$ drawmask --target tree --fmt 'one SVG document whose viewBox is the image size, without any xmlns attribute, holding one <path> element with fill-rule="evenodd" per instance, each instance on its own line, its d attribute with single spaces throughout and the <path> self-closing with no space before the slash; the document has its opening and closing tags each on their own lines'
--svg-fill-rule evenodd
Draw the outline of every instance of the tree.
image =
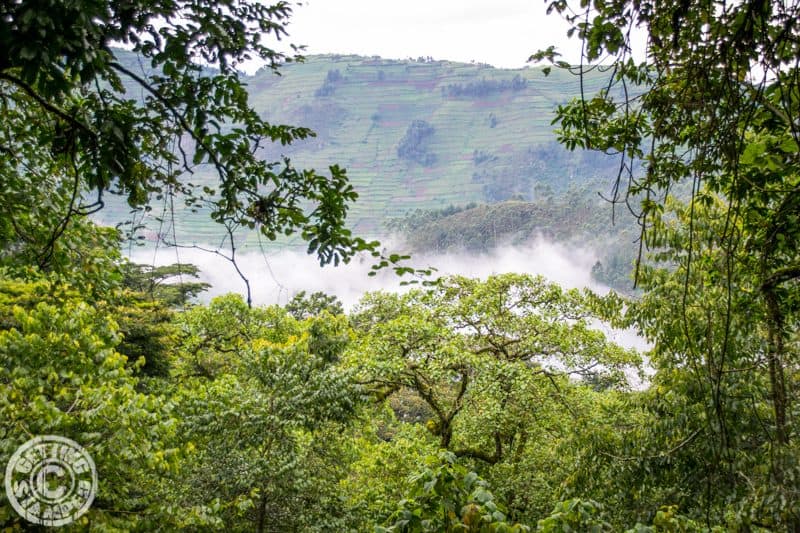
<svg viewBox="0 0 800 533">
<path fill-rule="evenodd" d="M 736 289 L 744 284 L 753 296 L 746 328 L 764 344 L 763 359 L 745 374 L 753 385 L 766 378 L 770 406 L 770 441 L 777 451 L 770 454 L 772 486 L 789 501 L 768 508 L 777 511 L 773 520 L 791 530 L 800 529 L 793 458 L 797 435 L 793 414 L 797 398 L 792 385 L 797 375 L 794 335 L 800 275 L 800 199 L 800 103 L 800 6 L 795 2 L 671 2 L 587 1 L 578 12 L 571 12 L 566 1 L 549 2 L 549 10 L 561 13 L 573 25 L 569 32 L 583 41 L 584 51 L 579 75 L 605 61 L 610 83 L 596 95 L 589 95 L 557 109 L 560 140 L 570 148 L 582 147 L 620 155 L 620 164 L 612 202 L 627 204 L 639 217 L 641 227 L 640 262 L 645 248 L 666 248 L 680 259 L 683 289 L 671 294 L 679 297 L 681 324 L 674 330 L 672 318 L 658 316 L 659 325 L 670 331 L 671 344 L 689 347 L 696 339 L 697 306 L 713 308 L 693 292 L 699 279 L 707 280 L 703 290 L 715 294 L 720 307 L 702 321 L 713 333 L 713 345 L 689 352 L 689 359 L 717 370 L 700 382 L 710 403 L 720 406 L 737 401 L 721 376 L 739 366 L 738 324 L 743 307 Z M 690 198 L 687 216 L 680 217 L 686 227 L 679 240 L 665 242 L 663 214 L 669 193 L 678 190 Z M 637 26 L 647 32 L 647 62 L 636 63 L 631 52 L 632 33 Z M 549 59 L 564 68 L 573 68 L 558 60 L 553 47 L 533 55 L 532 59 Z M 710 256 L 703 246 L 708 239 L 722 247 Z M 745 481 L 730 477 L 727 481 L 734 491 Z M 740 444 L 722 439 L 719 444 L 723 449 Z M 714 209 L 717 197 L 724 198 L 722 209 Z M 716 414 L 717 423 L 725 430 L 721 414 Z M 707 230 L 711 224 L 719 234 L 711 236 Z M 714 430 L 713 438 L 725 437 Z"/>
<path fill-rule="evenodd" d="M 320 315 L 324 312 L 327 312 L 334 316 L 343 314 L 344 310 L 340 301 L 335 295 L 329 295 L 320 291 L 315 292 L 307 296 L 305 291 L 299 291 L 286 306 L 286 310 L 294 317 L 299 320 Z"/>
<path fill-rule="evenodd" d="M 149 265 L 130 263 L 123 264 L 124 277 L 123 282 L 125 286 L 133 290 L 144 294 L 152 300 L 157 300 L 168 306 L 175 307 L 185 306 L 189 301 L 210 288 L 210 284 L 191 280 L 199 278 L 199 268 L 191 264 L 174 264 L 155 267 Z"/>
<path fill-rule="evenodd" d="M 55 434 L 73 439 L 87 449 L 95 462 L 101 482 L 93 505 L 78 525 L 127 530 L 137 527 L 153 527 L 163 517 L 155 489 L 161 476 L 175 468 L 180 449 L 174 438 L 170 408 L 163 398 L 138 391 L 138 380 L 123 355 L 114 350 L 120 339 L 114 321 L 81 299 L 75 290 L 41 280 L 35 283 L 3 279 L 0 283 L 3 317 L 0 335 L 0 412 L 4 426 L 0 449 L 0 460 L 6 465 L 14 450 L 33 435 Z M 18 529 L 26 525 L 4 499 L 0 508 L 0 524 L 9 529 Z"/>
<path fill-rule="evenodd" d="M 434 135 L 435 129 L 430 124 L 423 120 L 413 120 L 409 126 L 404 136 L 400 141 L 397 150 L 397 154 L 399 158 L 419 163 L 424 166 L 430 166 L 434 164 L 436 160 L 436 154 L 428 151 L 429 138 Z"/>
<path fill-rule="evenodd" d="M 165 496 L 183 510 L 199 504 L 216 509 L 214 527 L 226 526 L 238 531 L 313 530 L 342 530 L 344 517 L 337 485 L 345 465 L 338 461 L 338 436 L 354 416 L 359 400 L 358 389 L 347 371 L 341 368 L 329 351 L 316 351 L 312 320 L 300 322 L 279 307 L 249 309 L 240 297 L 231 295 L 214 299 L 208 307 L 196 307 L 184 313 L 179 322 L 187 335 L 176 366 L 179 379 L 168 385 L 180 420 L 180 432 L 197 450 L 182 466 L 181 475 Z M 345 320 L 330 325 L 334 329 L 346 328 Z"/>
<path fill-rule="evenodd" d="M 273 124 L 261 118 L 249 103 L 240 71 L 246 61 L 258 60 L 274 71 L 284 62 L 299 59 L 268 47 L 265 37 L 284 38 L 291 9 L 285 1 L 270 5 L 246 0 L 208 1 L 194 2 L 21 2 L 3 3 L 0 13 L 4 22 L 0 37 L 0 110 L 5 120 L 0 132 L 0 176 L 6 190 L 0 208 L 9 218 L 0 235 L 5 249 L 21 243 L 37 247 L 37 265 L 49 268 L 54 243 L 73 219 L 101 209 L 105 193 L 123 194 L 132 207 L 145 208 L 150 198 L 182 197 L 189 207 L 209 206 L 212 219 L 227 226 L 233 245 L 233 231 L 239 227 L 256 228 L 268 238 L 299 233 L 322 263 L 346 261 L 355 253 L 375 246 L 351 235 L 344 225 L 348 206 L 357 196 L 340 167 L 331 165 L 329 176 L 294 168 L 288 159 L 272 163 L 260 159 L 264 142 L 288 143 L 314 134 L 305 128 Z M 28 216 L 38 207 L 19 198 L 28 190 L 59 190 L 55 217 L 46 229 L 49 239 L 27 231 Z M 199 188 L 186 179 L 187 174 L 210 171 L 216 175 L 217 186 Z M 28 209 L 20 213 L 18 208 L 23 202 Z M 111 47 L 122 44 L 128 52 Z"/>
<path fill-rule="evenodd" d="M 484 282 L 460 277 L 447 278 L 431 291 L 415 290 L 403 296 L 374 294 L 366 298 L 352 318 L 358 338 L 345 353 L 346 359 L 359 373 L 359 379 L 381 399 L 407 390 L 424 402 L 430 415 L 426 425 L 440 447 L 462 457 L 493 465 L 526 453 L 542 435 L 534 420 L 550 419 L 566 412 L 574 419 L 577 415 L 566 398 L 571 387 L 567 376 L 600 369 L 615 376 L 618 385 L 623 380 L 621 369 L 638 363 L 638 356 L 607 341 L 602 333 L 590 327 L 591 315 L 578 291 L 564 291 L 540 277 L 509 274 L 491 277 Z"/>
</svg>

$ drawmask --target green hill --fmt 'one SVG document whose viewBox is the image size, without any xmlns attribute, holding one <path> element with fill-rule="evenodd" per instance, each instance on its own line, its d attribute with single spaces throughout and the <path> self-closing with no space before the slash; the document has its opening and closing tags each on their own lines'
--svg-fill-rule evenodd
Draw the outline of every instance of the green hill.
<svg viewBox="0 0 800 533">
<path fill-rule="evenodd" d="M 555 107 L 580 94 L 579 79 L 555 69 L 548 78 L 536 68 L 505 70 L 479 64 L 463 64 L 444 61 L 401 61 L 351 56 L 309 56 L 304 63 L 286 65 L 279 76 L 266 69 L 248 78 L 251 102 L 271 122 L 312 127 L 318 136 L 291 146 L 271 145 L 264 150 L 264 158 L 290 157 L 296 166 L 322 169 L 334 163 L 344 166 L 361 199 L 351 208 L 350 225 L 356 232 L 370 237 L 384 233 L 384 221 L 418 209 L 435 209 L 472 202 L 490 203 L 512 199 L 536 200 L 539 191 L 564 193 L 568 187 L 599 176 L 613 176 L 617 162 L 594 154 L 569 153 L 555 143 L 551 124 Z M 212 244 L 220 242 L 224 233 L 203 213 L 191 213 L 176 203 L 174 220 L 177 235 L 183 242 Z M 163 205 L 155 201 L 152 212 L 142 220 L 150 237 L 172 223 L 170 216 L 163 226 L 157 218 L 164 212 Z M 101 218 L 106 222 L 118 222 L 132 218 L 123 202 L 113 199 Z M 599 88 L 602 78 L 588 78 L 583 87 L 589 94 Z M 202 185 L 214 178 L 200 170 L 191 181 Z M 248 247 L 259 243 L 254 233 L 245 237 Z M 125 61 L 135 62 L 135 58 L 122 54 Z"/>
</svg>

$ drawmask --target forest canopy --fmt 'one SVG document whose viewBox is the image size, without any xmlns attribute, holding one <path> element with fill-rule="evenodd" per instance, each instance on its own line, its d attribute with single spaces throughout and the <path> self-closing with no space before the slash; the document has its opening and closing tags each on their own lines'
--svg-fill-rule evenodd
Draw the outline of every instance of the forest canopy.
<svg viewBox="0 0 800 533">
<path fill-rule="evenodd" d="M 94 224 L 87 216 L 103 206 L 106 194 L 123 194 L 132 208 L 146 209 L 152 197 L 210 207 L 212 217 L 229 231 L 232 258 L 236 227 L 256 228 L 267 238 L 298 233 L 323 263 L 343 261 L 378 245 L 353 236 L 345 225 L 348 206 L 357 197 L 343 170 L 332 162 L 325 175 L 262 158 L 264 143 L 289 143 L 313 134 L 305 128 L 270 123 L 251 106 L 238 67 L 256 57 L 272 70 L 300 58 L 275 51 L 267 41 L 284 37 L 291 6 L 244 1 L 62 2 L 5 2 L 0 5 L 0 370 L 0 461 L 5 465 L 20 446 L 35 435 L 60 435 L 80 443 L 92 455 L 100 482 L 92 506 L 69 527 L 75 530 L 384 531 L 627 531 L 631 532 L 796 531 L 800 528 L 800 471 L 797 429 L 800 200 L 800 5 L 783 2 L 581 2 L 579 10 L 562 0 L 547 3 L 553 16 L 565 16 L 585 50 L 582 65 L 560 63 L 554 48 L 533 55 L 580 76 L 595 68 L 609 74 L 606 89 L 557 107 L 558 138 L 565 146 L 617 154 L 620 164 L 610 210 L 623 204 L 637 215 L 641 230 L 634 296 L 564 289 L 540 277 L 511 273 L 479 279 L 443 276 L 403 293 L 371 292 L 349 311 L 332 294 L 299 292 L 286 306 L 257 306 L 233 293 L 199 304 L 194 299 L 207 288 L 191 265 L 142 266 L 121 259 L 119 231 Z M 652 343 L 647 355 L 620 346 L 602 332 L 601 324 L 633 329 Z M 413 121 L 407 136 L 409 158 L 429 165 L 426 139 L 439 133 Z M 0 525 L 13 531 L 29 527 L 5 491 L 0 502 Z M 646 60 L 632 59 L 629 36 L 636 26 L 648 34 Z M 190 175 L 203 169 L 216 173 L 216 187 L 195 188 Z M 123 43 L 138 60 L 119 61 L 111 47 Z"/>
</svg>

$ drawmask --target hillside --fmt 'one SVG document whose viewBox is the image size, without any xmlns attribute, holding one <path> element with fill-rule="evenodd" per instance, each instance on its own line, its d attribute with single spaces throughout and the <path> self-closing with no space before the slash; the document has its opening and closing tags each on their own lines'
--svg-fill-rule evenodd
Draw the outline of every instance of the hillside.
<svg viewBox="0 0 800 533">
<path fill-rule="evenodd" d="M 540 69 L 505 70 L 483 65 L 424 60 L 395 61 L 361 56 L 309 56 L 304 63 L 286 65 L 279 76 L 265 69 L 247 79 L 251 101 L 268 121 L 312 127 L 317 136 L 290 146 L 273 145 L 265 149 L 264 156 L 273 160 L 288 155 L 296 166 L 323 169 L 334 163 L 344 166 L 361 199 L 351 208 L 350 223 L 355 232 L 373 237 L 384 233 L 383 221 L 420 209 L 435 209 L 472 202 L 490 203 L 511 199 L 535 200 L 542 190 L 559 195 L 572 185 L 594 177 L 614 175 L 616 162 L 593 154 L 569 153 L 555 143 L 551 124 L 554 107 L 580 94 L 578 79 L 558 70 L 546 78 Z M 176 204 L 175 226 L 183 242 L 218 243 L 223 233 L 202 213 L 191 213 Z M 114 223 L 131 219 L 126 206 L 115 198 L 103 214 L 103 222 Z M 142 221 L 150 239 L 159 230 L 163 204 L 155 203 L 151 214 Z M 191 181 L 202 185 L 213 178 L 199 171 Z M 596 91 L 600 78 L 585 81 L 586 92 Z M 247 246 L 259 244 L 255 234 L 247 236 Z"/>
<path fill-rule="evenodd" d="M 437 210 L 417 210 L 402 218 L 389 220 L 388 227 L 402 236 L 406 247 L 412 253 L 427 253 L 466 252 L 477 258 L 505 246 L 525 245 L 539 239 L 566 244 L 570 247 L 591 248 L 596 255 L 597 261 L 591 271 L 594 280 L 622 292 L 630 293 L 632 289 L 631 271 L 636 254 L 639 229 L 632 217 L 618 209 L 616 223 L 612 224 L 609 204 L 592 192 L 592 188 L 602 186 L 597 181 L 580 187 L 571 186 L 564 196 L 542 195 L 530 202 L 513 200 L 490 204 L 455 206 Z"/>
</svg>

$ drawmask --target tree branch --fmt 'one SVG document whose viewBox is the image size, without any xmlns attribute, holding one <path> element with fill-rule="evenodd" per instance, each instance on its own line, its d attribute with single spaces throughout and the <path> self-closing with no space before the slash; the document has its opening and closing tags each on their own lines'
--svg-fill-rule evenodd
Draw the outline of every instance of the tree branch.
<svg viewBox="0 0 800 533">
<path fill-rule="evenodd" d="M 466 449 L 454 450 L 453 453 L 458 457 L 469 457 L 481 460 L 490 464 L 495 464 L 501 460 L 502 456 L 502 443 L 499 432 L 495 432 L 494 435 L 495 448 L 494 453 L 490 455 L 485 452 L 475 449 Z"/>
<path fill-rule="evenodd" d="M 762 283 L 761 290 L 769 290 L 784 282 L 800 277 L 800 265 L 793 265 L 788 267 L 782 268 L 775 271 Z"/>
<path fill-rule="evenodd" d="M 35 91 L 33 88 L 22 80 L 6 72 L 0 72 L 0 78 L 10 82 L 20 88 L 40 105 L 51 113 L 56 115 L 68 122 L 88 133 L 96 140 L 97 134 L 88 126 L 49 102 Z"/>
<path fill-rule="evenodd" d="M 208 155 L 221 178 L 226 178 L 227 170 L 221 162 L 214 151 L 207 145 L 202 137 L 196 134 L 194 130 L 179 111 L 145 79 L 120 64 L 116 62 L 110 62 L 111 67 L 128 76 L 139 84 L 148 92 L 152 95 L 169 110 L 185 132 L 189 134 L 192 138 Z M 185 170 L 192 170 L 188 168 Z"/>
</svg>

